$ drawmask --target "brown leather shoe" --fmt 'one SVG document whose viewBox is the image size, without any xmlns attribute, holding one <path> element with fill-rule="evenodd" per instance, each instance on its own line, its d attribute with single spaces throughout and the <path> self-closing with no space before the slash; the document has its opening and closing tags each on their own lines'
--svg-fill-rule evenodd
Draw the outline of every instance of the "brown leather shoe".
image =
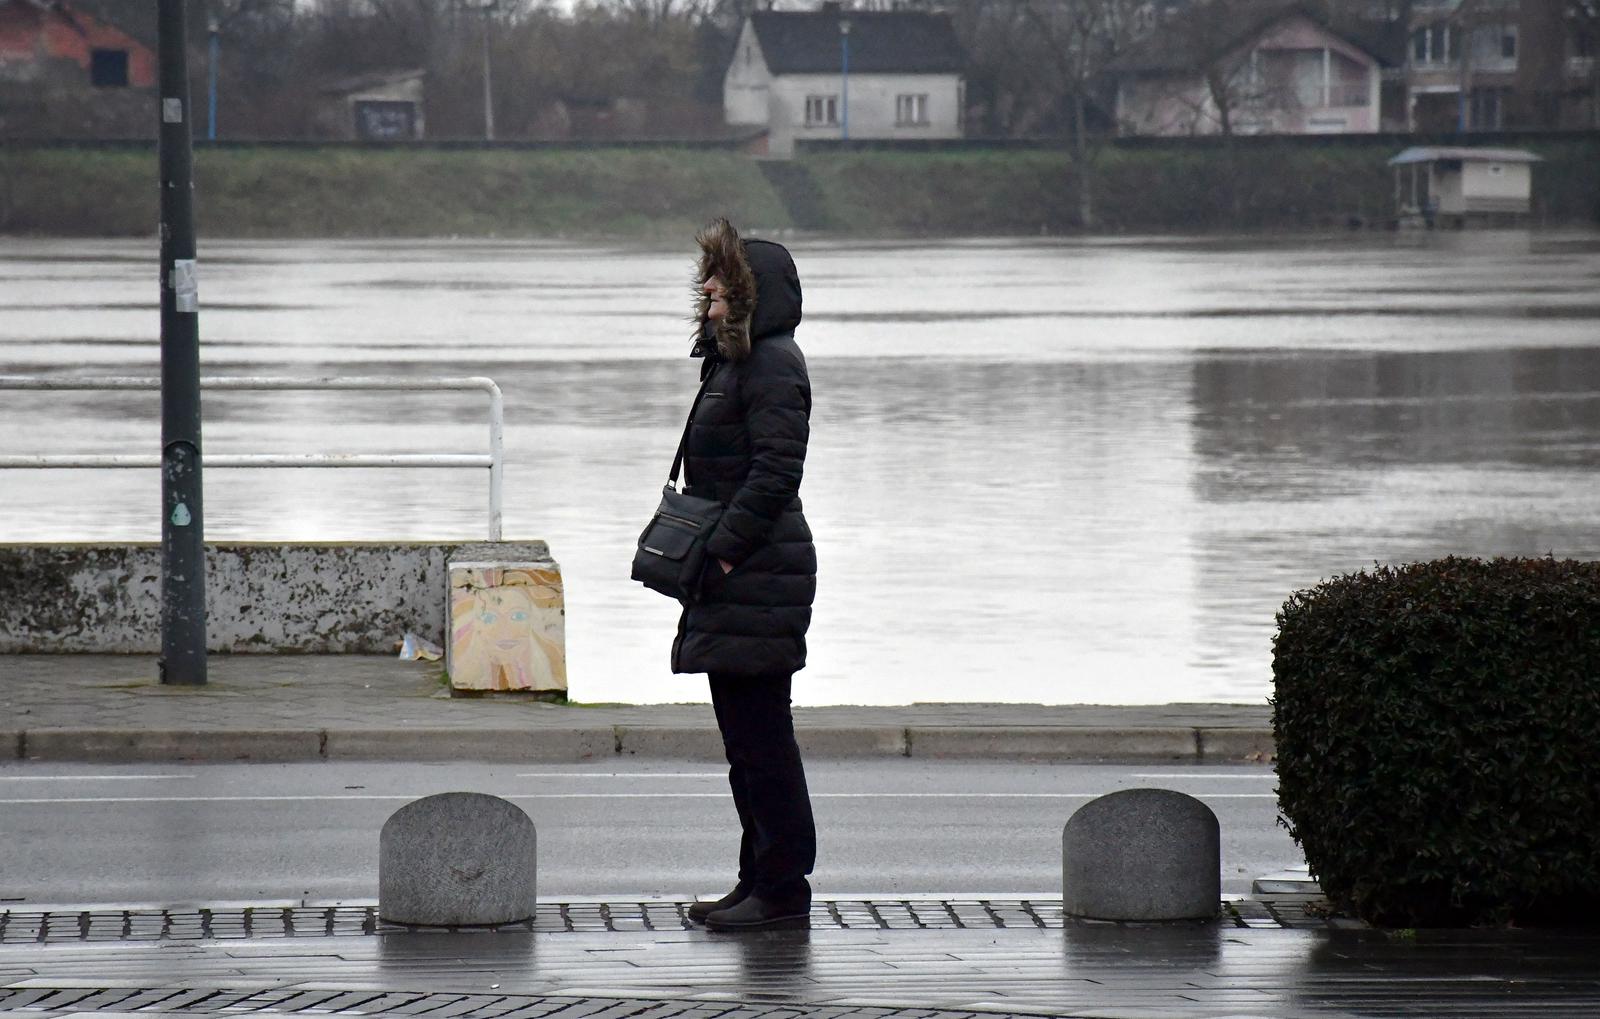
<svg viewBox="0 0 1600 1019">
<path fill-rule="evenodd" d="M 704 921 L 708 931 L 733 932 L 748 930 L 774 930 L 807 929 L 809 925 L 809 905 L 768 903 L 755 894 L 751 894 L 732 907 L 711 912 Z"/>
<path fill-rule="evenodd" d="M 746 882 L 740 881 L 735 888 L 718 900 L 710 901 L 698 901 L 690 905 L 687 910 L 688 917 L 692 923 L 704 924 L 709 914 L 735 906 L 750 895 L 750 887 Z"/>
</svg>

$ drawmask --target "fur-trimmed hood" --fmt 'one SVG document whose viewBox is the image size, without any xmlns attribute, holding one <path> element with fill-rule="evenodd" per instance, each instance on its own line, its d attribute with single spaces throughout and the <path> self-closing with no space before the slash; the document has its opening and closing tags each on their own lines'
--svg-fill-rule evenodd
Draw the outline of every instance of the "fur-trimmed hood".
<svg viewBox="0 0 1600 1019">
<path fill-rule="evenodd" d="M 695 356 L 704 356 L 712 346 L 726 359 L 739 362 L 749 355 L 751 343 L 766 336 L 794 331 L 802 318 L 802 292 L 793 259 L 783 245 L 759 239 L 741 240 L 735 228 L 725 219 L 717 219 L 699 232 L 696 239 L 701 251 L 695 279 L 696 313 Z M 712 275 L 723 281 L 730 314 L 714 326 L 706 317 L 710 303 L 701 288 Z"/>
</svg>

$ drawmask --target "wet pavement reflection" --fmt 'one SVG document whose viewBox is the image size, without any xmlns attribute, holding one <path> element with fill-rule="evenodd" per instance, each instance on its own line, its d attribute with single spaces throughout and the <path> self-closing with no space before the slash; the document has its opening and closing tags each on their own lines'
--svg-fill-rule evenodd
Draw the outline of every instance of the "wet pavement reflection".
<svg viewBox="0 0 1600 1019">
<path fill-rule="evenodd" d="M 1246 930 L 1209 925 L 1147 926 L 1105 924 L 1046 931 L 818 931 L 724 936 L 695 932 L 608 934 L 438 933 L 217 943 L 9 945 L 0 948 L 0 986 L 23 986 L 45 975 L 50 986 L 91 988 L 113 978 L 119 987 L 215 987 L 276 989 L 276 1009 L 296 1011 L 292 992 L 370 991 L 361 1012 L 382 1015 L 382 992 L 432 993 L 401 1011 L 487 1017 L 517 1014 L 523 995 L 635 1000 L 635 1010 L 648 1001 L 757 1006 L 790 1003 L 817 1006 L 1000 1011 L 1024 1014 L 1201 1017 L 1459 1016 L 1585 1016 L 1600 1006 L 1599 936 L 1595 932 L 1500 930 L 1402 932 Z"/>
<path fill-rule="evenodd" d="M 822 557 L 809 667 L 795 686 L 800 704 L 982 700 L 1129 703 L 1260 700 L 1268 693 L 1273 615 L 1291 591 L 1363 566 L 1450 554 L 1600 557 L 1600 506 L 1591 495 L 1600 453 L 1600 240 L 1593 234 L 1481 234 L 1115 241 L 796 242 L 809 311 L 802 328 L 816 399 L 804 497 Z M 508 536 L 548 539 L 567 576 L 569 669 L 581 699 L 651 703 L 705 698 L 702 683 L 667 672 L 675 609 L 627 580 L 629 552 L 665 473 L 696 375 L 685 353 L 688 261 L 681 250 L 533 243 L 212 243 L 202 325 L 205 370 L 218 373 L 492 375 L 506 391 Z M 0 372 L 153 372 L 157 349 L 144 245 L 0 239 Z M 207 533 L 215 539 L 452 539 L 482 536 L 487 481 L 467 472 L 217 470 L 207 473 Z M 485 441 L 479 404 L 466 395 L 218 394 L 206 399 L 208 452 L 472 452 Z M 56 471 L 0 476 L 0 540 L 149 540 L 158 534 L 153 473 Z M 0 403 L 0 452 L 143 452 L 158 440 L 154 394 L 13 394 Z"/>
</svg>

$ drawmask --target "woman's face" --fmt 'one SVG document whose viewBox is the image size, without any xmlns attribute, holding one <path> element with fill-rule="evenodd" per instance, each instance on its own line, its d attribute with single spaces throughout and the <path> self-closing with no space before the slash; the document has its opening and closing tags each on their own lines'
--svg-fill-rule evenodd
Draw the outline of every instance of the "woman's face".
<svg viewBox="0 0 1600 1019">
<path fill-rule="evenodd" d="M 707 315 L 708 321 L 719 322 L 725 319 L 728 313 L 728 307 L 725 288 L 719 277 L 713 275 L 705 281 L 702 288 L 703 292 L 710 300 Z"/>
</svg>

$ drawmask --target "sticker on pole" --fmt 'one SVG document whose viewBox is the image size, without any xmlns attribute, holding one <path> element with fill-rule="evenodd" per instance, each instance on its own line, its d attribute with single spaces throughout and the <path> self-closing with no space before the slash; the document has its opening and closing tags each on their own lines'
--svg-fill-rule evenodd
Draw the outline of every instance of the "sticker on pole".
<svg viewBox="0 0 1600 1019">
<path fill-rule="evenodd" d="M 182 98 L 162 98 L 162 118 L 164 123 L 179 124 L 183 122 L 183 110 L 184 106 Z"/>
<path fill-rule="evenodd" d="M 179 527 L 185 527 L 190 525 L 192 521 L 192 516 L 186 504 L 179 502 L 175 507 L 170 518 L 173 525 Z"/>
<path fill-rule="evenodd" d="M 176 311 L 183 313 L 198 313 L 198 296 L 197 263 L 195 259 L 179 259 L 174 261 L 171 277 L 171 283 L 175 297 Z"/>
</svg>

